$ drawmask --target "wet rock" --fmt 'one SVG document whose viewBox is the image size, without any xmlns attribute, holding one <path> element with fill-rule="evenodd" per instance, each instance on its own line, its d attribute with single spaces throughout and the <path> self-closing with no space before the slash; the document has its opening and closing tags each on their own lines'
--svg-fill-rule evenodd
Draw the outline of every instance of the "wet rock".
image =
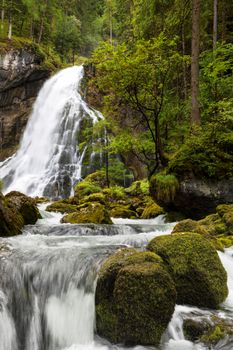
<svg viewBox="0 0 233 350">
<path fill-rule="evenodd" d="M 169 236 L 163 236 L 157 237 L 150 242 L 148 246 L 149 250 L 161 256 L 169 269 L 176 286 L 177 294 L 177 304 L 186 304 L 210 308 L 217 308 L 220 303 L 224 301 L 228 294 L 227 281 L 227 275 L 224 269 L 216 251 L 211 243 L 204 237 L 196 233 L 184 233 L 182 234 L 176 234 Z"/>
<path fill-rule="evenodd" d="M 137 252 L 133 249 L 123 249 L 113 255 L 105 262 L 100 271 L 96 291 L 96 317 L 97 333 L 114 343 L 122 343 L 128 345 L 142 344 L 143 345 L 158 345 L 163 332 L 164 332 L 173 314 L 176 300 L 176 292 L 174 284 L 169 274 L 164 266 L 161 258 L 155 254 L 150 252 Z"/>
</svg>

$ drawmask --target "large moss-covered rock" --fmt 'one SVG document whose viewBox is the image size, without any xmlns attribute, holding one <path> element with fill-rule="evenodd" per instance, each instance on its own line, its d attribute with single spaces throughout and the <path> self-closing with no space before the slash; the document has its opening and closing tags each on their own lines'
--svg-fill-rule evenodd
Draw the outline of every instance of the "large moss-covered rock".
<svg viewBox="0 0 233 350">
<path fill-rule="evenodd" d="M 110 212 L 111 217 L 118 218 L 136 218 L 137 216 L 136 212 L 133 211 L 129 209 L 129 206 L 117 205 L 113 207 Z"/>
<path fill-rule="evenodd" d="M 13 192 L 8 193 L 5 197 L 8 204 L 8 207 L 12 208 L 17 211 L 22 215 L 23 219 L 24 225 L 31 224 L 35 224 L 38 219 L 42 217 L 41 216 L 37 207 L 34 199 L 27 196 L 21 193 L 16 191 L 11 191 Z"/>
<path fill-rule="evenodd" d="M 99 274 L 96 291 L 96 317 L 97 333 L 114 343 L 122 343 L 128 345 L 140 344 L 147 345 L 158 345 L 161 337 L 167 326 L 173 314 L 176 300 L 176 292 L 174 284 L 169 274 L 164 266 L 161 258 L 155 254 L 150 252 L 137 252 L 133 249 L 123 249 L 109 258 L 102 267 Z"/>
<path fill-rule="evenodd" d="M 53 212 L 67 213 L 71 213 L 76 211 L 78 206 L 70 203 L 64 200 L 59 200 L 61 201 L 55 201 L 55 202 L 51 204 L 46 207 L 46 211 Z"/>
<path fill-rule="evenodd" d="M 29 224 L 33 224 L 40 218 L 40 214 L 38 209 L 36 206 L 35 201 L 31 198 L 19 192 L 11 192 L 4 197 L 0 192 L 0 236 L 12 236 L 17 235 L 22 233 L 22 229 L 24 225 Z"/>
<path fill-rule="evenodd" d="M 4 196 L 0 193 L 0 236 L 5 237 L 21 234 L 21 230 L 23 226 L 24 222 L 22 215 L 17 211 L 14 209 L 9 207 L 7 202 Z"/>
<path fill-rule="evenodd" d="M 164 214 L 164 210 L 159 205 L 154 202 L 150 203 L 144 208 L 144 209 L 141 215 L 141 218 L 144 219 L 149 219 L 157 217 L 159 215 Z"/>
<path fill-rule="evenodd" d="M 189 304 L 201 307 L 217 308 L 221 302 L 223 302 L 227 296 L 228 292 L 227 283 L 227 276 L 216 251 L 208 240 L 199 234 L 193 233 L 185 233 L 176 235 L 155 237 L 148 245 L 149 250 L 161 256 L 166 263 L 176 284 L 177 294 L 177 302 L 180 304 Z"/>
<path fill-rule="evenodd" d="M 78 224 L 85 223 L 106 224 L 112 224 L 112 222 L 108 212 L 106 208 L 101 204 L 96 202 L 92 202 L 90 203 L 86 203 L 82 205 L 78 206 L 77 211 L 66 215 L 62 218 L 62 222 L 65 223 Z"/>
<path fill-rule="evenodd" d="M 226 204 L 224 205 L 220 205 L 216 208 L 217 212 L 227 227 L 229 231 L 230 234 L 233 234 L 233 204 L 228 205 Z"/>
</svg>

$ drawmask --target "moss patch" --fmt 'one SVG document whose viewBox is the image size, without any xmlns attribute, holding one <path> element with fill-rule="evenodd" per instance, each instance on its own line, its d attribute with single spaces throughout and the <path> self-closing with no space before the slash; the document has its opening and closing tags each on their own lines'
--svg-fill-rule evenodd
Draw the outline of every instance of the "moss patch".
<svg viewBox="0 0 233 350">
<path fill-rule="evenodd" d="M 174 310 L 176 295 L 175 286 L 160 257 L 152 252 L 137 252 L 133 249 L 123 249 L 108 258 L 100 270 L 96 291 L 96 321 L 98 334 L 105 337 L 112 342 L 116 343 L 120 342 L 129 345 L 141 344 L 146 345 L 158 345 L 162 334 L 165 330 Z"/>
<path fill-rule="evenodd" d="M 78 211 L 67 215 L 62 218 L 62 222 L 64 223 L 79 224 L 84 223 L 105 224 L 112 224 L 109 214 L 107 210 L 102 204 L 95 202 L 90 202 L 92 203 L 87 203 L 78 207 L 77 209 Z"/>
<path fill-rule="evenodd" d="M 172 275 L 175 282 L 178 296 L 177 304 L 188 304 L 202 307 L 217 308 L 220 303 L 224 301 L 228 293 L 226 272 L 223 267 L 217 253 L 211 244 L 205 238 L 198 234 L 194 233 L 185 233 L 176 235 L 155 237 L 148 245 L 148 249 L 161 256 L 166 263 Z"/>
</svg>

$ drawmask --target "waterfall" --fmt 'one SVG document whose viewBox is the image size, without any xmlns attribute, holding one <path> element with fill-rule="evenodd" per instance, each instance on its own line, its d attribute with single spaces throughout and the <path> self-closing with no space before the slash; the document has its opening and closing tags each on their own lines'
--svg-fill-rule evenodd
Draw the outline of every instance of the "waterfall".
<svg viewBox="0 0 233 350">
<path fill-rule="evenodd" d="M 86 118 L 93 124 L 101 117 L 100 113 L 89 108 L 80 93 L 80 86 L 84 71 L 83 66 L 74 66 L 61 71 L 49 79 L 42 88 L 37 98 L 18 151 L 13 157 L 0 164 L 0 179 L 4 181 L 5 193 L 15 189 L 31 196 L 47 196 L 52 198 L 67 197 L 71 195 L 73 186 L 81 176 L 81 170 L 82 160 L 85 153 L 85 148 L 79 151 L 78 142 L 78 137 L 81 121 Z"/>
</svg>

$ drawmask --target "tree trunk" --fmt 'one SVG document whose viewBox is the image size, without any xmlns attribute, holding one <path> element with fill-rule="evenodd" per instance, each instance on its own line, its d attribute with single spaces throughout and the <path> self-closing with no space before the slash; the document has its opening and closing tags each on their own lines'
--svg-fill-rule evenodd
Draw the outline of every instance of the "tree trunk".
<svg viewBox="0 0 233 350">
<path fill-rule="evenodd" d="M 112 15 L 112 8 L 110 8 L 109 19 L 110 31 L 109 35 L 110 33 L 110 43 L 112 46 L 113 38 L 113 30 Z"/>
<path fill-rule="evenodd" d="M 109 158 L 108 145 L 109 147 L 108 132 L 106 127 L 105 129 L 105 149 L 106 147 L 105 152 L 105 174 L 107 187 L 109 188 L 110 184 L 109 177 Z"/>
<path fill-rule="evenodd" d="M 187 85 L 186 68 L 186 64 L 184 60 L 183 60 L 182 64 L 183 76 L 184 92 L 184 98 L 186 102 L 187 99 Z M 182 26 L 182 54 L 184 58 L 185 55 L 185 32 L 184 21 L 183 19 Z"/>
<path fill-rule="evenodd" d="M 12 9 L 13 3 L 12 5 L 12 0 L 11 0 L 9 12 L 9 22 L 8 35 L 8 39 L 11 40 L 12 38 Z"/>
<path fill-rule="evenodd" d="M 221 35 L 222 41 L 223 43 L 226 39 L 226 7 L 225 0 L 222 0 L 222 31 Z"/>
<path fill-rule="evenodd" d="M 33 19 L 31 19 L 30 28 L 30 37 L 33 41 L 34 33 L 34 23 Z"/>
<path fill-rule="evenodd" d="M 192 100 L 191 121 L 191 125 L 200 124 L 200 114 L 198 96 L 199 98 L 199 62 L 200 40 L 200 0 L 193 0 L 192 5 L 192 51 L 191 74 L 191 88 Z"/>
<path fill-rule="evenodd" d="M 213 49 L 217 48 L 216 47 L 217 41 L 217 26 L 218 20 L 217 22 L 218 14 L 218 0 L 214 0 L 214 7 L 213 11 L 214 15 L 213 16 Z"/>
<path fill-rule="evenodd" d="M 44 28 L 44 21 L 47 7 L 48 3 L 48 0 L 45 0 L 45 7 L 43 13 L 42 11 L 42 16 L 41 20 L 39 33 L 38 40 L 38 44 L 42 43 L 41 42 Z"/>
<path fill-rule="evenodd" d="M 5 11 L 5 5 L 4 0 L 2 0 L 2 4 L 1 15 L 1 30 L 3 34 L 4 25 Z"/>
</svg>

